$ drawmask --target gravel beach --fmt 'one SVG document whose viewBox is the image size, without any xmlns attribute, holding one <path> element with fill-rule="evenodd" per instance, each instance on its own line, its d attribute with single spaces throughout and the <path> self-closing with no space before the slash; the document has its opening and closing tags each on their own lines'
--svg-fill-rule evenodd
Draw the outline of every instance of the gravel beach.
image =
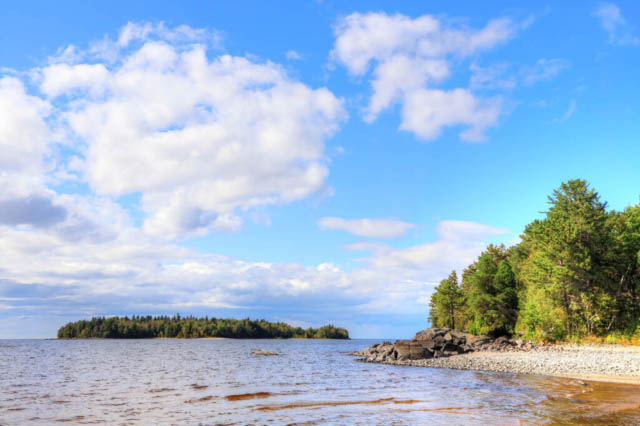
<svg viewBox="0 0 640 426">
<path fill-rule="evenodd" d="M 575 378 L 579 379 L 640 384 L 640 347 L 581 345 L 552 345 L 548 346 L 536 347 L 527 351 L 481 351 L 441 358 L 410 360 L 387 360 L 382 363 L 397 365 L 470 370 L 489 371 L 558 376 Z M 367 362 L 377 362 L 372 360 L 362 359 Z"/>
</svg>

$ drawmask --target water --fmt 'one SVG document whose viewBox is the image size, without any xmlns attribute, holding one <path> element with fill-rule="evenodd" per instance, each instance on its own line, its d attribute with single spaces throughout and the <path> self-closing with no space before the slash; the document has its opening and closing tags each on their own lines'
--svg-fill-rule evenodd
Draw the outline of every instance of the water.
<svg viewBox="0 0 640 426">
<path fill-rule="evenodd" d="M 640 424 L 640 387 L 590 382 L 585 385 L 575 380 L 519 375 L 366 364 L 345 353 L 368 347 L 374 341 L 270 340 L 0 340 L 0 425 L 103 424 L 346 424 L 350 425 L 395 424 L 463 425 L 511 424 Z M 251 356 L 253 349 L 263 349 L 281 354 L 277 356 Z"/>
</svg>

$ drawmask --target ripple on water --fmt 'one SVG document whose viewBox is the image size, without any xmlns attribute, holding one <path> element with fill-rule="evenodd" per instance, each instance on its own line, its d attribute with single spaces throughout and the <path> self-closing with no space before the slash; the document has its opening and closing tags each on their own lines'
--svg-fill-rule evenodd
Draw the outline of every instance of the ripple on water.
<svg viewBox="0 0 640 426">
<path fill-rule="evenodd" d="M 201 402 L 205 402 L 213 400 L 217 398 L 216 396 L 210 395 L 209 396 L 201 397 L 202 398 L 193 399 L 185 401 L 185 404 L 191 404 Z"/>
<path fill-rule="evenodd" d="M 177 390 L 174 388 L 160 388 L 158 389 L 152 389 L 147 392 L 151 393 L 155 393 L 172 392 Z"/>
<path fill-rule="evenodd" d="M 609 385 L 555 378 L 358 363 L 347 354 L 368 347 L 372 341 L 260 341 L 259 346 L 265 350 L 282 354 L 276 362 L 250 355 L 250 350 L 258 345 L 256 341 L 130 340 L 53 341 L 11 341 L 12 351 L 0 351 L 0 365 L 12 365 L 7 373 L 0 376 L 0 421 L 3 426 L 29 424 L 37 425 L 102 423 L 107 424 L 211 424 L 212 419 L 221 424 L 460 424 L 471 425 L 527 423 L 586 424 L 640 424 L 640 388 L 627 385 Z"/>
<path fill-rule="evenodd" d="M 54 421 L 61 423 L 78 422 L 85 419 L 85 416 L 79 415 L 69 418 L 65 418 L 55 419 Z"/>
<path fill-rule="evenodd" d="M 229 401 L 235 401 L 252 399 L 267 398 L 275 395 L 274 393 L 266 392 L 255 392 L 257 393 L 234 394 L 225 396 L 224 398 Z"/>
<path fill-rule="evenodd" d="M 195 383 L 190 385 L 191 387 L 192 388 L 196 390 L 201 390 L 206 389 L 210 386 L 204 385 L 199 385 Z"/>
</svg>

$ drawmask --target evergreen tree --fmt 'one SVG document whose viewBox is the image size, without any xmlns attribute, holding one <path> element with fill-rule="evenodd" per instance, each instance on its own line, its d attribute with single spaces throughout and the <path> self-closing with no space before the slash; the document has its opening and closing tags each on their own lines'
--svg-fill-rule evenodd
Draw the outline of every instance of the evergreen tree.
<svg viewBox="0 0 640 426">
<path fill-rule="evenodd" d="M 532 252 L 525 268 L 525 275 L 531 285 L 541 287 L 528 292 L 528 296 L 536 298 L 529 301 L 531 314 L 548 308 L 535 305 L 550 303 L 561 310 L 563 314 L 557 319 L 563 321 L 562 328 L 557 323 L 552 326 L 555 335 L 562 333 L 566 335 L 581 333 L 592 334 L 606 321 L 600 308 L 607 303 L 606 282 L 607 265 L 606 261 L 610 235 L 605 203 L 601 201 L 597 192 L 589 187 L 584 180 L 573 180 L 563 184 L 549 198 L 550 207 L 545 219 L 526 229 L 524 238 L 531 247 Z M 525 316 L 525 324 L 532 319 Z"/>
<path fill-rule="evenodd" d="M 155 317 L 148 316 L 118 317 L 103 318 L 97 316 L 89 321 L 83 320 L 66 324 L 58 330 L 58 338 L 70 339 L 75 338 L 151 338 L 155 337 L 180 338 L 219 337 L 244 338 L 303 338 L 349 339 L 348 330 L 330 325 L 324 326 L 317 329 L 311 328 L 304 330 L 299 327 L 294 328 L 285 323 L 271 323 L 264 320 L 254 321 L 249 319 L 239 320 L 234 319 L 196 318 L 191 316 L 184 318 L 176 315 L 170 318 L 165 316 Z"/>
<path fill-rule="evenodd" d="M 501 260 L 498 264 L 491 252 L 486 251 L 479 257 L 475 271 L 469 277 L 469 283 L 470 287 L 468 299 L 468 307 L 471 320 L 469 327 L 470 331 L 477 334 L 483 334 L 500 335 L 513 333 L 517 319 L 518 305 L 518 299 L 516 287 L 516 281 L 511 266 L 507 260 Z"/>
<path fill-rule="evenodd" d="M 451 287 L 447 279 L 442 281 L 431 299 L 430 319 L 434 325 L 451 325 L 478 334 L 494 334 L 511 333 L 516 329 L 526 332 L 529 336 L 552 340 L 588 335 L 605 336 L 618 333 L 640 337 L 640 205 L 627 207 L 623 212 L 607 211 L 607 203 L 583 180 L 572 180 L 561 184 L 548 199 L 550 207 L 542 219 L 535 220 L 526 227 L 519 244 L 507 249 L 503 246 L 489 245 L 479 258 L 463 270 L 460 302 L 452 319 L 447 303 L 446 289 Z"/>
<path fill-rule="evenodd" d="M 435 290 L 431 297 L 430 306 L 430 320 L 433 326 L 438 327 L 442 327 L 456 329 L 456 324 L 461 325 L 460 322 L 456 323 L 456 318 L 460 318 L 460 310 L 463 304 L 463 295 L 459 286 L 456 272 L 453 270 L 446 280 L 442 280 Z"/>
</svg>

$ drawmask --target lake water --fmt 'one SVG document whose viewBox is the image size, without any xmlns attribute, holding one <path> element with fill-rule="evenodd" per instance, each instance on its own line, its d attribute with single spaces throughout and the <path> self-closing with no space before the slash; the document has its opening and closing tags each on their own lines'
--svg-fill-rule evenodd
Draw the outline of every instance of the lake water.
<svg viewBox="0 0 640 426">
<path fill-rule="evenodd" d="M 346 353 L 365 348 L 375 341 L 367 340 L 336 341 L 314 340 L 89 340 L 67 341 L 45 340 L 0 340 L 0 425 L 50 424 L 264 424 L 427 425 L 549 424 L 640 424 L 639 387 L 616 385 L 546 377 L 394 366 L 360 363 Z M 250 353 L 257 348 L 277 352 L 281 356 L 257 356 Z"/>
</svg>

